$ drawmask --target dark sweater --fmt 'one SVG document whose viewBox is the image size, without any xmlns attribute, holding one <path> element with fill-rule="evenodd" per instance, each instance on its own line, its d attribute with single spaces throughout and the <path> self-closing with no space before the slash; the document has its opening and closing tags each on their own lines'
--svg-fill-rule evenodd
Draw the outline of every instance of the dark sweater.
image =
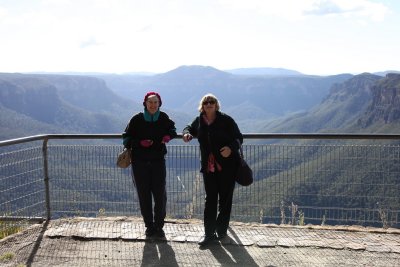
<svg viewBox="0 0 400 267">
<path fill-rule="evenodd" d="M 201 155 L 201 171 L 204 172 L 207 167 L 207 162 L 210 151 L 215 155 L 216 160 L 222 167 L 222 169 L 227 168 L 231 168 L 237 165 L 237 161 L 239 157 L 238 151 L 239 147 L 237 140 L 239 140 L 241 144 L 243 141 L 243 137 L 235 121 L 229 116 L 221 112 L 217 112 L 216 118 L 211 125 L 207 125 L 202 117 L 202 114 L 194 119 L 192 123 L 186 126 L 183 131 L 183 135 L 189 133 L 198 139 L 200 145 Z M 229 157 L 225 158 L 220 154 L 220 149 L 225 146 L 229 146 L 232 152 Z"/>
<path fill-rule="evenodd" d="M 174 121 L 171 120 L 166 113 L 160 111 L 158 119 L 149 121 L 145 120 L 144 113 L 142 112 L 138 113 L 131 118 L 123 134 L 123 143 L 125 148 L 132 148 L 132 160 L 159 160 L 164 159 L 164 157 L 167 152 L 166 145 L 162 143 L 162 140 L 165 135 L 169 135 L 171 139 L 176 138 L 176 130 Z M 140 140 L 150 139 L 154 142 L 150 147 L 144 147 L 140 144 Z"/>
</svg>

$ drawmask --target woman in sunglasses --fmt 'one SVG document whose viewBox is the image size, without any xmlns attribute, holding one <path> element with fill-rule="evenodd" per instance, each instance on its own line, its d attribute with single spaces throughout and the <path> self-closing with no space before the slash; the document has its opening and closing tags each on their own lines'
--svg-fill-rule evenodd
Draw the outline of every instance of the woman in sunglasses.
<svg viewBox="0 0 400 267">
<path fill-rule="evenodd" d="M 201 100 L 198 109 L 200 115 L 194 119 L 192 123 L 186 126 L 183 131 L 183 142 L 189 142 L 193 137 L 197 137 L 200 146 L 201 156 L 201 170 L 203 177 L 206 195 L 205 201 L 204 220 L 205 233 L 198 243 L 203 246 L 214 240 L 224 238 L 227 234 L 227 230 L 229 225 L 235 181 L 234 175 L 238 166 L 239 156 L 238 152 L 239 146 L 238 139 L 242 144 L 243 140 L 242 135 L 235 121 L 229 116 L 219 111 L 220 105 L 216 96 L 207 93 Z"/>
</svg>

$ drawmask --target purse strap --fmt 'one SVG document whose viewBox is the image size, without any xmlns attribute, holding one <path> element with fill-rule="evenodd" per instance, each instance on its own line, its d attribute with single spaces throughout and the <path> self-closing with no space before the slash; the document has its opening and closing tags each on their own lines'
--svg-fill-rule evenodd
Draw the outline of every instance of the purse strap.
<svg viewBox="0 0 400 267">
<path fill-rule="evenodd" d="M 243 153 L 242 144 L 241 144 L 239 139 L 236 139 L 237 143 L 238 141 L 239 147 L 239 152 L 240 158 L 242 158 L 243 160 L 244 156 L 243 158 Z"/>
</svg>

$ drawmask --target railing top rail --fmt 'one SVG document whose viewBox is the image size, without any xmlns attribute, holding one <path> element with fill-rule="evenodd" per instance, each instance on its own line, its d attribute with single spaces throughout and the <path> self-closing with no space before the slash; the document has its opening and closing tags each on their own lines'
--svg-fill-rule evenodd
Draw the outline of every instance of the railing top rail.
<svg viewBox="0 0 400 267">
<path fill-rule="evenodd" d="M 28 142 L 36 141 L 40 140 L 44 140 L 45 139 L 47 135 L 34 135 L 36 136 L 31 136 L 19 138 L 6 140 L 2 141 L 0 141 L 0 147 L 10 145 L 18 144 Z"/>
<path fill-rule="evenodd" d="M 373 139 L 400 140 L 400 134 L 372 134 L 364 133 L 366 134 L 343 133 L 244 133 L 243 136 L 246 139 Z M 41 135 L 30 136 L 26 137 L 0 141 L 0 147 L 10 145 L 18 144 L 28 142 L 41 140 L 58 139 L 117 139 L 123 136 L 120 134 L 43 134 Z M 182 134 L 178 134 L 177 138 L 181 138 Z"/>
<path fill-rule="evenodd" d="M 27 142 L 43 140 L 56 139 L 115 139 L 120 138 L 123 136 L 120 134 L 44 134 L 42 135 L 38 135 L 19 138 L 1 141 L 0 142 L 0 147 L 3 146 L 18 144 Z"/>
<path fill-rule="evenodd" d="M 252 139 L 389 139 L 393 140 L 400 139 L 400 134 L 382 134 L 360 133 L 246 133 L 243 138 Z"/>
</svg>

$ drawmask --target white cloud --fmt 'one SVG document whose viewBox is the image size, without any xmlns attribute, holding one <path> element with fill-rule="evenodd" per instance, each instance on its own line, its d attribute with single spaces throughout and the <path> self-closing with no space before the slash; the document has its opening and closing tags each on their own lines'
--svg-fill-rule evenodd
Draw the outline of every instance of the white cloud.
<svg viewBox="0 0 400 267">
<path fill-rule="evenodd" d="M 324 1 L 319 1 L 317 5 L 317 11 L 327 11 L 331 8 L 333 12 L 331 14 L 341 14 L 347 17 L 352 16 L 359 18 L 369 19 L 375 21 L 382 21 L 389 12 L 389 9 L 385 5 L 366 0 L 354 0 L 350 1 L 346 0 L 326 0 Z M 329 14 L 328 12 L 325 14 Z"/>
<path fill-rule="evenodd" d="M 345 10 L 338 5 L 333 1 L 318 1 L 314 3 L 313 4 L 311 10 L 304 11 L 305 16 L 306 15 L 315 15 L 320 16 L 335 14 L 340 14 L 348 11 Z"/>
<path fill-rule="evenodd" d="M 346 17 L 353 16 L 369 19 L 376 21 L 381 20 L 388 14 L 389 10 L 386 6 L 380 3 L 376 3 L 369 0 L 281 0 L 277 1 L 273 0 L 249 0 L 245 1 L 239 0 L 220 0 L 220 3 L 224 6 L 239 10 L 245 10 L 259 13 L 268 16 L 270 15 L 291 20 L 299 20 L 311 15 L 317 16 L 336 15 L 342 15 Z"/>
<path fill-rule="evenodd" d="M 92 37 L 91 37 L 86 40 L 81 42 L 79 46 L 81 48 L 85 48 L 89 47 L 102 45 L 102 43 L 97 41 L 96 38 Z"/>
</svg>

